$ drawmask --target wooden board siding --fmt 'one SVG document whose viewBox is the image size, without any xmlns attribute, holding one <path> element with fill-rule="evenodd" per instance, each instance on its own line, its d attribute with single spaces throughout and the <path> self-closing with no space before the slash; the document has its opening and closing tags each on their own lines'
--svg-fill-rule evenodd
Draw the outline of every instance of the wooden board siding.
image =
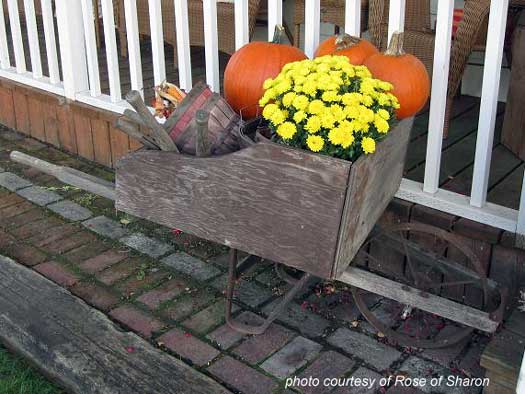
<svg viewBox="0 0 525 394">
<path fill-rule="evenodd" d="M 126 154 L 131 150 L 136 150 L 142 146 L 139 142 L 130 140 L 127 135 L 114 128 L 113 124 L 119 115 L 76 102 L 71 102 L 59 96 L 0 78 L 0 123 L 32 137 L 111 168 L 118 159 Z"/>
</svg>

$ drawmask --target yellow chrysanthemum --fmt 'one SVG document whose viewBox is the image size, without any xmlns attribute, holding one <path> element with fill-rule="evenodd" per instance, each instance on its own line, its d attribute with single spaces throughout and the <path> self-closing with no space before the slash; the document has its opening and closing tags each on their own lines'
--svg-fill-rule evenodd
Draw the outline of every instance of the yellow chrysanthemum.
<svg viewBox="0 0 525 394">
<path fill-rule="evenodd" d="M 352 93 L 346 93 L 342 95 L 342 101 L 345 106 L 355 106 L 361 104 L 362 98 L 363 100 L 363 95 L 359 93 L 354 92 Z"/>
<path fill-rule="evenodd" d="M 308 107 L 309 103 L 309 101 L 307 97 L 303 95 L 298 95 L 298 96 L 294 98 L 292 105 L 298 110 L 303 111 Z"/>
<path fill-rule="evenodd" d="M 294 122 L 299 123 L 306 119 L 306 113 L 303 111 L 298 111 L 294 114 L 293 118 Z"/>
<path fill-rule="evenodd" d="M 338 127 L 334 127 L 336 128 L 331 129 L 328 134 L 328 140 L 334 145 L 340 145 L 342 141 L 342 130 Z"/>
<path fill-rule="evenodd" d="M 341 140 L 340 145 L 345 149 L 349 147 L 353 144 L 355 140 L 354 136 L 352 132 L 346 131 L 343 130 L 341 133 Z"/>
<path fill-rule="evenodd" d="M 314 81 L 309 81 L 307 80 L 302 86 L 302 91 L 306 94 L 310 95 L 311 96 L 315 96 L 317 92 L 317 83 Z"/>
<path fill-rule="evenodd" d="M 273 79 L 271 78 L 267 79 L 266 79 L 263 84 L 263 89 L 267 90 L 268 89 L 272 87 L 273 85 Z"/>
<path fill-rule="evenodd" d="M 346 106 L 344 109 L 344 111 L 346 115 L 346 117 L 350 119 L 354 119 L 358 118 L 360 114 L 359 107 L 360 106 Z"/>
<path fill-rule="evenodd" d="M 318 152 L 322 150 L 325 142 L 323 138 L 319 136 L 315 135 L 309 135 L 306 142 L 309 149 L 314 152 Z"/>
<path fill-rule="evenodd" d="M 320 116 L 321 120 L 321 124 L 323 128 L 329 129 L 333 128 L 335 123 L 335 119 L 329 110 L 328 111 L 324 111 Z"/>
<path fill-rule="evenodd" d="M 321 119 L 318 115 L 314 115 L 310 117 L 309 117 L 305 126 L 305 128 L 308 132 L 312 134 L 316 133 L 320 130 L 321 126 Z"/>
<path fill-rule="evenodd" d="M 363 98 L 362 102 L 365 106 L 370 107 L 373 105 L 374 101 L 371 95 L 364 95 Z"/>
<path fill-rule="evenodd" d="M 265 106 L 262 113 L 264 119 L 269 120 L 270 120 L 271 116 L 275 113 L 275 111 L 279 110 L 279 107 L 275 104 L 269 104 Z"/>
<path fill-rule="evenodd" d="M 315 100 L 311 101 L 308 107 L 308 113 L 315 114 L 320 114 L 325 108 L 325 107 L 324 103 L 320 100 Z"/>
<path fill-rule="evenodd" d="M 286 79 L 276 85 L 275 86 L 274 88 L 278 94 L 282 94 L 290 90 L 292 85 L 291 84 L 290 80 Z"/>
<path fill-rule="evenodd" d="M 271 115 L 269 120 L 276 126 L 277 126 L 283 123 L 286 119 L 287 115 L 288 114 L 281 110 L 277 110 Z"/>
<path fill-rule="evenodd" d="M 340 105 L 336 104 L 333 104 L 330 106 L 330 110 L 335 120 L 339 122 L 345 119 L 346 117 L 346 115 L 343 109 Z"/>
<path fill-rule="evenodd" d="M 374 153 L 376 148 L 376 145 L 375 140 L 369 137 L 364 137 L 362 140 L 361 145 L 364 153 L 367 154 Z"/>
<path fill-rule="evenodd" d="M 325 91 L 322 95 L 322 100 L 326 102 L 334 102 L 339 101 L 340 97 L 336 91 L 335 90 L 333 91 Z"/>
<path fill-rule="evenodd" d="M 390 114 L 387 110 L 383 109 L 379 109 L 376 114 L 385 120 L 389 120 L 390 118 Z"/>
<path fill-rule="evenodd" d="M 388 122 L 380 116 L 376 115 L 374 120 L 374 124 L 379 133 L 386 133 L 388 132 L 390 127 Z"/>
<path fill-rule="evenodd" d="M 296 97 L 296 93 L 292 92 L 289 92 L 285 94 L 282 99 L 282 104 L 286 107 L 290 107 Z"/>
<path fill-rule="evenodd" d="M 291 122 L 287 121 L 277 127 L 277 134 L 281 137 L 286 140 L 290 139 L 296 134 L 297 130 L 297 129 L 296 125 Z"/>
</svg>

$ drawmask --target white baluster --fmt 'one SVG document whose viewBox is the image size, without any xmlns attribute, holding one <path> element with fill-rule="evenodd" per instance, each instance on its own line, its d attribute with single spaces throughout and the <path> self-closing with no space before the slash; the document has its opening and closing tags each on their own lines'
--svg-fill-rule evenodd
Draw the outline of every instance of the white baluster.
<svg viewBox="0 0 525 394">
<path fill-rule="evenodd" d="M 31 65 L 32 69 L 32 73 L 34 78 L 42 78 L 42 66 L 38 32 L 36 21 L 35 8 L 34 4 L 34 0 L 24 0 L 24 8 L 25 14 L 29 48 L 30 52 Z"/>
<path fill-rule="evenodd" d="M 154 81 L 155 85 L 159 85 L 166 80 L 165 53 L 164 52 L 163 23 L 161 0 L 149 0 L 149 10 L 150 22 L 151 38 L 154 73 Z"/>
<path fill-rule="evenodd" d="M 20 22 L 19 15 L 18 0 L 7 0 L 8 2 L 9 17 L 12 40 L 15 58 L 16 68 L 17 73 L 25 73 L 27 69 L 26 68 L 26 64 Z"/>
<path fill-rule="evenodd" d="M 84 31 L 88 66 L 90 93 L 92 97 L 97 97 L 101 95 L 101 88 L 99 70 L 98 54 L 97 47 L 95 27 L 95 23 L 99 23 L 99 21 L 95 21 L 95 19 L 92 0 L 82 0 L 82 6 Z"/>
<path fill-rule="evenodd" d="M 206 74 L 207 83 L 214 92 L 220 92 L 219 65 L 217 22 L 217 7 L 216 0 L 203 0 L 204 26 Z"/>
<path fill-rule="evenodd" d="M 489 175 L 493 145 L 501 71 L 503 52 L 505 37 L 509 0 L 491 1 L 489 22 L 484 67 L 484 72 L 479 122 L 476 145 L 476 149 L 471 196 L 471 205 L 478 207 L 482 207 L 486 202 Z"/>
<path fill-rule="evenodd" d="M 429 132 L 427 146 L 427 151 L 425 168 L 424 191 L 430 193 L 436 193 L 439 187 L 439 179 L 444 122 L 447 98 L 450 58 L 452 35 L 452 31 L 454 4 L 454 0 L 441 0 L 438 4 L 435 47 L 434 52 L 433 78 L 432 83 L 432 93 L 430 106 L 429 125 Z"/>
<path fill-rule="evenodd" d="M 389 43 L 392 36 L 394 32 L 403 32 L 404 30 L 405 18 L 406 0 L 391 0 L 390 3 L 389 14 L 388 37 L 388 41 Z"/>
<path fill-rule="evenodd" d="M 346 0 L 345 13 L 345 31 L 346 33 L 356 37 L 360 37 L 361 33 L 361 0 Z"/>
<path fill-rule="evenodd" d="M 111 101 L 114 103 L 121 101 L 122 99 L 120 80 L 119 65 L 115 28 L 114 8 L 113 7 L 112 0 L 101 0 L 102 12 L 104 28 L 104 32 L 106 51 L 108 73 Z"/>
<path fill-rule="evenodd" d="M 283 25 L 282 8 L 282 0 L 268 0 L 268 41 L 272 41 L 274 36 L 275 26 L 278 25 Z"/>
<path fill-rule="evenodd" d="M 179 82 L 180 88 L 187 91 L 192 88 L 191 52 L 190 47 L 188 9 L 187 0 L 174 0 L 175 4 L 176 29 L 177 37 L 177 48 L 179 72 Z"/>
<path fill-rule="evenodd" d="M 313 58 L 315 51 L 319 45 L 320 23 L 320 0 L 305 0 L 305 53 L 309 58 Z"/>
<path fill-rule="evenodd" d="M 235 16 L 235 44 L 237 50 L 249 42 L 249 7 L 248 0 L 235 0 L 234 12 Z"/>
<path fill-rule="evenodd" d="M 50 81 L 53 84 L 58 84 L 60 81 L 60 74 L 59 69 L 55 31 L 54 17 L 51 0 L 41 0 L 42 13 L 47 59 Z"/>
<path fill-rule="evenodd" d="M 6 69 L 10 67 L 10 59 L 7 41 L 7 37 L 6 28 L 5 22 L 4 7 L 1 0 L 0 1 L 0 66 L 2 69 Z"/>
<path fill-rule="evenodd" d="M 142 64 L 140 46 L 139 28 L 138 24 L 137 5 L 136 0 L 124 0 L 125 14 L 125 19 L 127 38 L 130 73 L 131 85 L 132 90 L 139 91 L 143 97 L 143 83 Z"/>
</svg>

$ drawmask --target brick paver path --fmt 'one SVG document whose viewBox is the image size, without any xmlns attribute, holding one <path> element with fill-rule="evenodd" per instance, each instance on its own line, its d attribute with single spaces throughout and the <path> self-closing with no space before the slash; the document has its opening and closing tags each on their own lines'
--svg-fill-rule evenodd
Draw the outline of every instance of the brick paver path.
<svg viewBox="0 0 525 394">
<path fill-rule="evenodd" d="M 480 349 L 488 340 L 474 335 L 467 344 L 445 350 L 423 351 L 398 347 L 379 337 L 362 319 L 352 303 L 348 289 L 340 288 L 334 293 L 310 290 L 302 294 L 264 335 L 246 336 L 233 331 L 224 323 L 224 302 L 223 289 L 226 273 L 226 249 L 185 234 L 115 212 L 111 202 L 62 184 L 51 177 L 10 161 L 7 154 L 13 149 L 24 150 L 24 138 L 13 138 L 13 132 L 0 130 L 0 252 L 33 269 L 74 293 L 127 329 L 132 330 L 166 351 L 194 366 L 234 391 L 250 394 L 287 392 L 322 393 L 422 392 L 418 390 L 403 391 L 393 387 L 337 387 L 337 378 L 366 377 L 379 380 L 393 375 L 433 377 L 437 374 L 483 375 L 477 359 L 466 359 L 473 356 L 479 357 Z M 262 263 L 252 268 L 240 281 L 236 314 L 239 321 L 256 322 L 266 315 L 286 287 L 274 274 L 271 264 Z M 110 179 L 114 176 L 111 171 L 72 157 L 56 149 L 42 145 L 30 154 Z M 433 388 L 434 392 L 475 393 L 481 390 L 468 388 Z M 309 377 L 320 378 L 319 386 L 300 387 Z M 294 388 L 285 389 L 286 379 L 297 377 Z M 323 387 L 324 378 L 332 378 L 332 387 Z"/>
</svg>

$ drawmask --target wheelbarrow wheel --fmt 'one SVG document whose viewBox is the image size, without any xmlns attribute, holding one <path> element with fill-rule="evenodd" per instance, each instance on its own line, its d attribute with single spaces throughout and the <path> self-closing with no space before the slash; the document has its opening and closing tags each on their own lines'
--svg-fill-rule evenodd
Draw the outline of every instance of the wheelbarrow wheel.
<svg viewBox="0 0 525 394">
<path fill-rule="evenodd" d="M 487 278 L 486 269 L 471 248 L 459 237 L 442 229 L 418 223 L 405 223 L 374 231 L 357 255 L 357 261 L 370 271 L 405 285 L 421 290 L 423 294 L 432 294 L 488 312 L 496 310 L 501 314 L 504 297 L 495 283 Z M 366 291 L 352 287 L 353 296 L 359 310 L 369 323 L 376 329 L 378 334 L 402 346 L 422 348 L 440 348 L 450 346 L 462 341 L 473 333 L 474 328 L 459 324 L 420 309 L 415 305 L 402 304 L 394 300 L 386 299 L 371 303 Z"/>
</svg>

